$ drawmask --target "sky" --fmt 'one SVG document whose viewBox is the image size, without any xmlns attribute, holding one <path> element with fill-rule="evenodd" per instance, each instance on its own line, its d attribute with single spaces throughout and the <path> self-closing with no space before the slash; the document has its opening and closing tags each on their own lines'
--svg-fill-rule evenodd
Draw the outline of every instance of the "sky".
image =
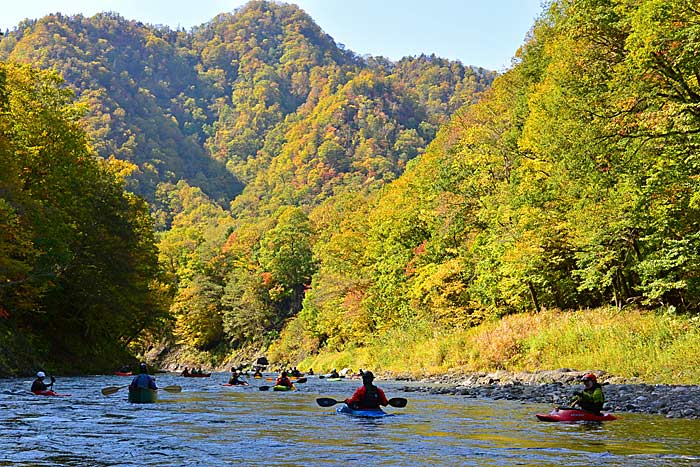
<svg viewBox="0 0 700 467">
<path fill-rule="evenodd" d="M 528 32 L 541 11 L 541 0 L 287 0 L 306 11 L 325 32 L 357 54 L 381 55 L 395 61 L 407 55 L 430 54 L 502 72 L 510 66 L 512 56 L 523 43 Z M 94 15 L 99 12 L 109 11 L 116 12 L 127 19 L 185 29 L 206 23 L 219 13 L 233 11 L 247 2 L 242 0 L 5 0 L 0 12 L 0 31 L 12 30 L 24 19 L 37 19 L 51 13 Z"/>
</svg>

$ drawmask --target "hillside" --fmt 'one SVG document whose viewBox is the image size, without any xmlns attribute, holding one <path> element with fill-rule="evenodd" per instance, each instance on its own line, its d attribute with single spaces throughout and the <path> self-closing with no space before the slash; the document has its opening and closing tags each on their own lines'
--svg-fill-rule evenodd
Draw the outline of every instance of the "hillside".
<svg viewBox="0 0 700 467">
<path fill-rule="evenodd" d="M 119 177 L 149 202 L 157 234 L 159 267 L 148 271 L 160 293 L 155 312 L 166 306 L 168 312 L 138 315 L 140 339 L 116 336 L 136 354 L 152 346 L 183 347 L 182 357 L 208 366 L 224 362 L 243 347 L 270 348 L 271 357 L 281 364 L 313 360 L 318 355 L 381 355 L 406 338 L 423 346 L 441 345 L 431 366 L 444 369 L 444 357 L 466 351 L 468 328 L 484 326 L 514 314 L 560 316 L 542 311 L 614 307 L 618 313 L 655 312 L 672 316 L 670 331 L 651 338 L 645 352 L 679 352 L 671 343 L 688 338 L 686 349 L 695 348 L 700 279 L 700 166 L 697 159 L 700 93 L 696 55 L 698 11 L 686 0 L 649 0 L 614 5 L 578 0 L 557 0 L 548 5 L 508 71 L 499 75 L 432 56 L 407 57 L 395 63 L 380 57 L 361 57 L 340 48 L 299 7 L 258 0 L 188 32 L 156 28 L 106 14 L 91 18 L 52 16 L 24 24 L 0 42 L 1 57 L 60 70 L 86 113 L 80 121 L 94 150 Z M 521 353 L 523 342 L 515 342 L 487 366 L 539 364 L 535 354 Z M 1 291 L 9 304 L 42 297 L 46 290 L 10 286 Z M 7 267 L 6 279 L 12 284 L 38 266 L 19 255 L 20 266 Z M 47 233 L 26 228 L 31 247 L 43 246 Z M 66 304 L 65 290 L 45 281 L 54 302 Z M 8 196 L 7 225 L 23 212 Z M 58 218 L 72 228 L 87 219 Z M 477 362 L 487 349 L 469 347 Z M 25 174 L 19 158 L 9 173 Z M 595 345 L 614 347 L 602 333 Z M 81 108 L 65 111 L 73 122 Z"/>
<path fill-rule="evenodd" d="M 363 198 L 377 192 L 402 174 L 409 161 L 420 155 L 452 112 L 471 102 L 489 85 L 495 74 L 432 56 L 408 57 L 395 63 L 380 57 L 362 57 L 341 48 L 298 7 L 277 2 L 253 1 L 232 13 L 223 13 L 191 31 L 172 30 L 127 20 L 111 12 L 92 17 L 53 15 L 22 23 L 0 42 L 0 60 L 56 70 L 74 93 L 81 124 L 96 155 L 116 166 L 128 189 L 148 201 L 158 235 L 161 268 L 175 292 L 170 317 L 148 332 L 178 340 L 197 349 L 225 349 L 276 334 L 286 319 L 300 310 L 304 291 L 315 268 L 313 259 L 302 271 L 288 272 L 274 250 L 265 256 L 262 242 L 284 241 L 285 229 L 307 229 L 310 252 L 317 231 L 306 220 L 313 208 L 353 193 Z M 286 260 L 299 263 L 296 250 Z"/>
</svg>

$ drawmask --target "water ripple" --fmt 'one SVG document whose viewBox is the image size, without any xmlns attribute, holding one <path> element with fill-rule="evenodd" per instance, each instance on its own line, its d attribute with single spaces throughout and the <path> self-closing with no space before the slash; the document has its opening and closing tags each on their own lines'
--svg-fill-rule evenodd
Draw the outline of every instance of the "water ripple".
<svg viewBox="0 0 700 467">
<path fill-rule="evenodd" d="M 53 398 L 33 396 L 26 390 L 32 382 L 18 379 L 0 380 L 0 466 L 26 467 L 33 466 L 176 466 L 249 465 L 253 466 L 352 465 L 404 466 L 408 465 L 483 466 L 521 465 L 530 466 L 592 466 L 687 466 L 700 464 L 700 420 L 670 420 L 656 416 L 625 414 L 621 420 L 603 424 L 564 424 L 536 422 L 534 412 L 549 411 L 549 407 L 518 402 L 481 400 L 414 393 L 402 394 L 392 382 L 380 382 L 390 396 L 405 396 L 411 401 L 405 409 L 386 409 L 395 415 L 379 419 L 364 419 L 335 414 L 334 408 L 319 408 L 314 402 L 318 395 L 343 399 L 359 384 L 352 381 L 332 382 L 312 379 L 290 394 L 258 390 L 256 380 L 251 387 L 223 387 L 226 374 L 214 374 L 211 378 L 187 379 L 171 375 L 158 375 L 159 386 L 177 384 L 183 387 L 182 393 L 161 392 L 158 404 L 129 404 L 125 390 L 106 397 L 99 394 L 102 387 L 128 384 L 129 378 L 98 376 L 57 379 L 57 392 L 71 393 L 70 397 Z"/>
</svg>

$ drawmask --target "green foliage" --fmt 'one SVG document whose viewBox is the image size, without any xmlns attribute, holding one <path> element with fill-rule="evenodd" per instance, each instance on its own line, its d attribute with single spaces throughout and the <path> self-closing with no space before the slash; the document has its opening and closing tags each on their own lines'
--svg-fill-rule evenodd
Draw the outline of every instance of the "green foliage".
<svg viewBox="0 0 700 467">
<path fill-rule="evenodd" d="M 133 281 L 149 276 L 155 281 L 138 293 L 139 300 L 166 303 L 167 287 L 157 274 L 143 204 L 113 183 L 121 177 L 149 199 L 160 235 L 159 258 L 176 290 L 173 330 L 181 342 L 200 350 L 278 339 L 273 348 L 280 361 L 293 361 L 321 350 L 361 355 L 382 336 L 429 338 L 432 330 L 452 335 L 490 318 L 527 311 L 635 304 L 698 312 L 700 192 L 700 101 L 697 6 L 689 0 L 558 0 L 550 2 L 508 71 L 500 76 L 432 56 L 407 57 L 395 63 L 378 56 L 362 59 L 340 48 L 297 6 L 257 0 L 188 32 L 145 26 L 108 14 L 91 18 L 51 16 L 26 24 L 0 43 L 1 57 L 60 69 L 88 112 L 82 122 L 111 169 L 88 176 L 60 158 L 45 158 L 47 148 L 89 160 L 84 135 L 62 120 L 75 121 L 77 108 L 62 106 L 67 95 L 49 73 L 52 92 L 23 95 L 27 110 L 36 101 L 65 113 L 62 118 L 20 119 L 2 127 L 16 136 L 0 140 L 0 179 L 5 187 L 0 203 L 0 271 L 13 293 L 0 292 L 15 314 L 31 316 L 39 303 L 66 308 L 55 288 L 68 271 L 76 281 L 93 277 L 88 266 L 97 268 L 96 283 L 106 288 L 118 279 L 90 239 L 95 238 L 113 252 L 120 243 L 143 252 Z M 87 333 L 95 336 L 112 332 L 97 319 L 114 303 L 129 309 L 130 303 L 104 295 L 92 307 L 78 306 L 74 315 L 91 323 Z M 509 350 L 483 358 L 515 363 L 521 343 L 503 343 Z M 449 359 L 448 344 L 430 351 L 438 366 Z M 130 271 L 129 255 L 112 260 L 118 271 Z M 151 318 L 132 309 L 124 315 L 143 325 Z M 86 304 L 89 295 L 60 284 Z"/>
<path fill-rule="evenodd" d="M 63 369 L 73 364 L 78 369 L 100 369 L 126 354 L 126 348 L 144 329 L 157 327 L 164 318 L 170 298 L 163 290 L 163 281 L 157 261 L 155 240 L 146 203 L 127 192 L 109 164 L 95 159 L 77 120 L 82 110 L 71 103 L 72 93 L 61 87 L 61 80 L 55 72 L 44 72 L 24 66 L 0 64 L 0 144 L 2 171 L 0 189 L 0 222 L 3 226 L 0 242 L 0 307 L 4 319 L 9 319 L 11 326 L 44 341 L 47 346 L 38 348 L 42 359 Z"/>
<path fill-rule="evenodd" d="M 479 102 L 458 110 L 429 147 L 390 185 L 376 193 L 369 212 L 357 211 L 370 220 L 369 225 L 359 223 L 343 236 L 362 238 L 362 253 L 353 261 L 362 267 L 355 282 L 362 285 L 353 306 L 361 311 L 354 315 L 339 313 L 323 328 L 326 307 L 347 307 L 327 265 L 341 263 L 343 253 L 326 250 L 299 319 L 306 320 L 306 332 L 321 339 L 321 350 L 335 351 L 369 343 L 367 337 L 347 337 L 351 323 L 370 323 L 365 332 L 397 330 L 421 321 L 446 330 L 472 325 L 488 317 L 529 310 L 589 307 L 614 303 L 619 309 L 631 303 L 696 312 L 700 303 L 697 299 L 698 253 L 698 140 L 697 26 L 700 14 L 692 2 L 684 0 L 647 0 L 639 2 L 584 0 L 552 1 L 509 71 L 497 78 Z M 397 148 L 410 135 L 403 130 Z M 493 358 L 511 358 L 503 353 Z"/>
</svg>

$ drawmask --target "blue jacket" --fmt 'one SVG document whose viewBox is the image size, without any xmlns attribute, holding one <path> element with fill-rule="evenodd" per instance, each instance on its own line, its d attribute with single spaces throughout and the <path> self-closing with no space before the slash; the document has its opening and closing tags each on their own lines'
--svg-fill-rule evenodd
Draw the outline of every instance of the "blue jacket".
<svg viewBox="0 0 700 467">
<path fill-rule="evenodd" d="M 131 389 L 139 388 L 143 388 L 158 389 L 155 382 L 153 378 L 146 373 L 141 373 L 134 378 L 131 383 L 129 387 Z"/>
</svg>

